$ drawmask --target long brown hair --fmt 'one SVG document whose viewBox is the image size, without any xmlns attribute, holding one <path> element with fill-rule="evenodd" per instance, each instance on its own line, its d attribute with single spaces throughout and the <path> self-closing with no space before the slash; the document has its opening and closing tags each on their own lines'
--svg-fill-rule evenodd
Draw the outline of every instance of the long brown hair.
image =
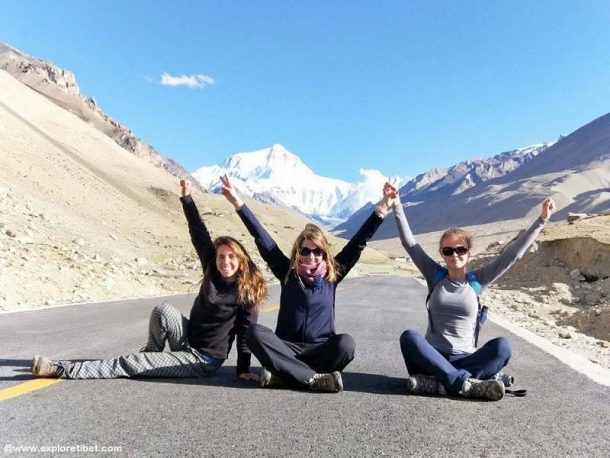
<svg viewBox="0 0 610 458">
<path fill-rule="evenodd" d="M 237 279 L 237 289 L 239 302 L 250 307 L 255 307 L 259 305 L 267 295 L 267 285 L 262 275 L 257 267 L 248 254 L 244 246 L 237 240 L 229 236 L 220 236 L 213 241 L 216 252 L 220 246 L 225 245 L 229 247 L 236 256 L 239 262 L 239 266 L 236 273 Z M 216 265 L 216 258 L 209 263 L 205 275 L 213 272 L 219 275 Z"/>
<path fill-rule="evenodd" d="M 287 282 L 291 273 L 298 275 L 298 251 L 305 239 L 310 240 L 312 242 L 324 252 L 323 257 L 327 265 L 327 272 L 325 277 L 328 281 L 333 282 L 336 280 L 338 267 L 331 252 L 330 246 L 322 230 L 317 226 L 313 224 L 306 224 L 305 228 L 298 236 L 291 250 L 290 266 L 284 282 Z"/>
</svg>

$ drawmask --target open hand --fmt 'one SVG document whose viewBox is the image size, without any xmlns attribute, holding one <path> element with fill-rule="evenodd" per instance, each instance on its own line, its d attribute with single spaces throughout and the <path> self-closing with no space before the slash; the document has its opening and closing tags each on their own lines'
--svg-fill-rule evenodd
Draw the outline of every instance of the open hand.
<svg viewBox="0 0 610 458">
<path fill-rule="evenodd" d="M 556 206 L 552 198 L 548 197 L 543 200 L 542 205 L 541 212 L 540 216 L 543 221 L 547 221 L 556 208 Z"/>
<path fill-rule="evenodd" d="M 238 195 L 236 189 L 232 185 L 227 175 L 219 176 L 222 184 L 222 193 L 225 197 L 235 208 L 237 210 L 243 205 L 243 201 L 241 199 Z"/>
<path fill-rule="evenodd" d="M 259 382 L 261 380 L 260 379 L 259 375 L 249 372 L 245 373 L 243 373 L 239 374 L 239 378 L 243 380 L 250 380 L 255 382 Z"/>
<path fill-rule="evenodd" d="M 180 184 L 181 196 L 185 196 L 190 194 L 190 182 L 184 179 L 180 179 Z"/>
</svg>

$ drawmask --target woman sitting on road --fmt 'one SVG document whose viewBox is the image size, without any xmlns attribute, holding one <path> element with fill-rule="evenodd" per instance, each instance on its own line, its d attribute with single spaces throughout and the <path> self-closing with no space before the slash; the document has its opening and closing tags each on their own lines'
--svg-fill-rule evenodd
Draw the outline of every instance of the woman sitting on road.
<svg viewBox="0 0 610 458">
<path fill-rule="evenodd" d="M 261 387 L 276 387 L 288 383 L 318 391 L 329 392 L 340 392 L 343 388 L 341 372 L 354 358 L 355 344 L 353 337 L 348 334 L 335 334 L 335 295 L 337 286 L 357 262 L 367 242 L 381 224 L 393 200 L 386 194 L 375 210 L 355 235 L 334 258 L 322 229 L 312 224 L 307 224 L 294 243 L 290 258 L 286 256 L 248 208 L 239 197 L 226 176 L 221 177 L 224 196 L 234 207 L 255 241 L 261 255 L 281 284 L 280 309 L 275 333 L 268 328 L 258 324 L 251 326 L 247 334 L 248 345 L 263 367 L 260 381 Z"/>
<path fill-rule="evenodd" d="M 394 205 L 395 219 L 403 246 L 426 280 L 429 292 L 427 303 L 429 319 L 425 338 L 414 330 L 406 330 L 400 337 L 401 350 L 408 371 L 407 388 L 411 394 L 458 394 L 465 397 L 498 400 L 504 396 L 505 390 L 504 383 L 494 378 L 508 362 L 512 353 L 511 341 L 504 337 L 493 338 L 477 350 L 476 342 L 480 325 L 481 309 L 478 297 L 488 286 L 503 274 L 523 255 L 539 233 L 555 208 L 553 200 L 548 198 L 543 201 L 540 217 L 493 261 L 471 272 L 467 272 L 467 264 L 471 256 L 472 236 L 462 229 L 449 229 L 440 238 L 439 251 L 446 265 L 445 269 L 425 253 L 415 239 L 408 224 L 396 189 L 392 187 L 391 192 L 396 199 Z"/>
<path fill-rule="evenodd" d="M 227 358 L 233 342 L 237 336 L 237 376 L 242 379 L 258 381 L 258 375 L 249 372 L 251 353 L 245 341 L 247 330 L 257 321 L 259 303 L 268 295 L 264 279 L 242 245 L 232 237 L 224 236 L 212 240 L 191 196 L 189 182 L 180 180 L 182 206 L 187 220 L 192 242 L 201 262 L 204 273 L 200 291 L 193 304 L 189 320 L 174 307 L 165 303 L 154 307 L 150 317 L 147 345 L 139 353 L 107 360 L 78 362 L 66 361 L 53 361 L 40 355 L 33 358 L 32 371 L 35 376 L 75 379 L 89 379 L 131 377 L 200 377 L 213 375 Z M 163 352 L 167 341 L 170 351 Z"/>
</svg>

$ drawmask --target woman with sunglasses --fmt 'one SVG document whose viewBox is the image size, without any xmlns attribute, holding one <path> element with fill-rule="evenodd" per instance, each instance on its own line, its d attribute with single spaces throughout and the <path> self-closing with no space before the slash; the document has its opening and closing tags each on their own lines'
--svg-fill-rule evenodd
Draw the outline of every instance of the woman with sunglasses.
<svg viewBox="0 0 610 458">
<path fill-rule="evenodd" d="M 395 218 L 402 244 L 416 266 L 425 277 L 429 291 L 427 303 L 429 320 L 425 337 L 413 330 L 406 330 L 400 337 L 401 350 L 408 371 L 407 388 L 411 394 L 446 394 L 461 395 L 465 397 L 498 400 L 504 396 L 505 388 L 502 382 L 494 378 L 508 362 L 512 353 L 512 345 L 509 339 L 501 337 L 490 340 L 477 349 L 475 344 L 479 325 L 479 294 L 509 269 L 526 251 L 536 238 L 555 208 L 554 200 L 547 198 L 543 201 L 540 215 L 529 228 L 515 240 L 493 261 L 471 272 L 467 271 L 467 264 L 471 256 L 472 236 L 464 230 L 455 228 L 447 230 L 440 238 L 439 251 L 446 267 L 442 266 L 426 254 L 414 238 L 399 200 L 398 191 L 393 188 Z"/>
<path fill-rule="evenodd" d="M 54 361 L 42 356 L 33 357 L 32 372 L 35 376 L 74 379 L 97 379 L 143 377 L 168 377 L 172 378 L 212 376 L 227 358 L 233 342 L 237 340 L 237 360 L 236 375 L 241 379 L 258 381 L 259 376 L 250 372 L 251 353 L 246 342 L 246 331 L 257 321 L 259 304 L 267 296 L 267 287 L 263 277 L 241 243 L 229 236 L 220 236 L 213 241 L 190 194 L 190 182 L 180 179 L 181 201 L 187 221 L 192 242 L 201 262 L 204 274 L 199 293 L 194 302 L 188 319 L 172 306 L 166 303 L 153 307 L 149 322 L 147 345 L 138 353 L 106 360 L 86 361 Z M 167 342 L 170 351 L 163 351 Z"/>
<path fill-rule="evenodd" d="M 250 327 L 247 336 L 248 345 L 263 367 L 260 382 L 262 387 L 276 387 L 288 384 L 309 388 L 314 391 L 338 392 L 344 389 L 340 372 L 354 359 L 355 342 L 350 334 L 335 334 L 335 294 L 337 286 L 358 260 L 366 244 L 381 224 L 386 211 L 390 208 L 393 200 L 388 191 L 374 211 L 359 230 L 339 253 L 334 258 L 322 229 L 309 223 L 298 236 L 292 248 L 290 258 L 286 256 L 248 208 L 239 197 L 226 176 L 221 179 L 225 196 L 234 207 L 255 241 L 261 255 L 281 285 L 280 307 L 275 333 L 267 327 L 257 324 Z"/>
</svg>

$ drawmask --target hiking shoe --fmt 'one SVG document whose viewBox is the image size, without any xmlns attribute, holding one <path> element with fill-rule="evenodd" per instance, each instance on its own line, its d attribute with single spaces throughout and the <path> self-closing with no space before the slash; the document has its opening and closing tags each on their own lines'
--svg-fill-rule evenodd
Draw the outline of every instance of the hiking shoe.
<svg viewBox="0 0 610 458">
<path fill-rule="evenodd" d="M 444 386 L 433 376 L 419 374 L 415 374 L 407 377 L 407 392 L 411 394 L 447 395 L 447 392 Z"/>
<path fill-rule="evenodd" d="M 36 355 L 33 359 L 31 368 L 32 374 L 39 377 L 43 377 L 58 378 L 63 375 L 64 371 L 60 364 L 56 361 L 50 359 L 40 355 Z"/>
<path fill-rule="evenodd" d="M 495 401 L 502 399 L 505 393 L 505 388 L 502 382 L 494 379 L 486 380 L 481 380 L 470 378 L 465 381 L 460 392 L 465 397 L 470 398 L 485 399 Z"/>
<path fill-rule="evenodd" d="M 308 383 L 309 388 L 313 391 L 334 393 L 339 392 L 343 390 L 343 386 L 342 379 L 340 372 L 336 371 L 331 373 L 316 373 Z"/>
<path fill-rule="evenodd" d="M 498 372 L 498 373 L 494 375 L 491 379 L 497 380 L 502 382 L 506 388 L 514 384 L 514 378 L 512 375 L 502 372 Z"/>
<path fill-rule="evenodd" d="M 260 388 L 274 388 L 283 386 L 283 381 L 279 376 L 275 375 L 265 368 L 263 367 L 261 371 L 260 378 Z"/>
</svg>

